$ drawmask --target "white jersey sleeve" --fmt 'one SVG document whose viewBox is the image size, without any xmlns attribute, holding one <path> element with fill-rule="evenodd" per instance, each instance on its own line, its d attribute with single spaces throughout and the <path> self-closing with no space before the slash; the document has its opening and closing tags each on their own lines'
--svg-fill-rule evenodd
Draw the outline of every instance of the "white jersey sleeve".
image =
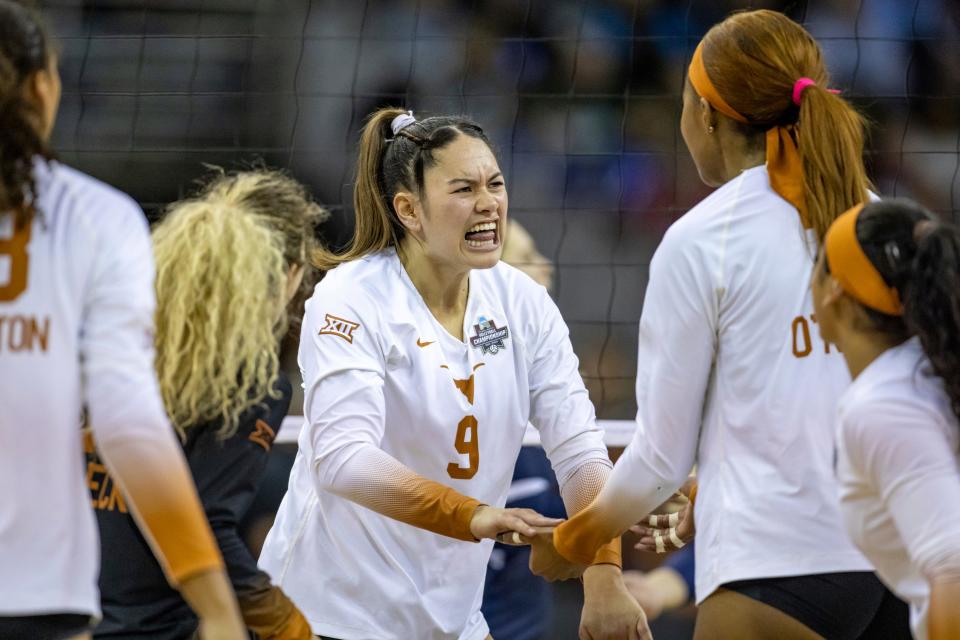
<svg viewBox="0 0 960 640">
<path fill-rule="evenodd" d="M 93 249 L 94 260 L 89 277 L 89 293 L 84 302 L 80 349 L 83 375 L 85 379 L 84 398 L 99 445 L 108 447 L 114 437 L 121 436 L 130 428 L 148 434 L 167 433 L 171 431 L 161 402 L 153 368 L 153 317 L 154 309 L 153 282 L 154 270 L 151 246 L 145 220 L 132 203 L 125 203 L 128 211 L 112 220 L 94 239 L 100 244 Z"/>
<path fill-rule="evenodd" d="M 153 289 L 154 269 L 149 233 L 144 217 L 133 202 L 117 194 L 111 218 L 97 235 L 83 315 L 79 346 L 84 382 L 84 399 L 97 446 L 107 466 L 129 500 L 132 509 L 166 573 L 174 584 L 196 573 L 224 566 L 204 515 L 181 448 L 167 418 L 154 372 L 153 317 L 155 302 Z"/>
<path fill-rule="evenodd" d="M 593 505 L 556 529 L 555 542 L 565 556 L 585 563 L 600 545 L 617 536 L 665 501 L 682 485 L 694 464 L 707 385 L 716 347 L 718 294 L 715 284 L 703 275 L 715 273 L 709 252 L 700 248 L 694 238 L 684 237 L 682 224 L 671 228 L 654 255 L 640 323 L 636 389 L 638 406 L 637 427 L 630 443 L 616 464 L 601 492 Z"/>
<path fill-rule="evenodd" d="M 542 296 L 539 311 L 533 315 L 537 320 L 538 337 L 529 371 L 530 400 L 530 422 L 539 430 L 542 445 L 555 473 L 568 515 L 578 513 L 591 503 L 607 480 L 612 467 L 601 430 L 596 422 L 595 410 L 579 372 L 579 363 L 569 338 L 569 331 L 556 305 L 543 288 L 538 286 L 536 292 Z M 621 565 L 620 543 L 618 539 L 598 551 L 590 562 Z"/>
<path fill-rule="evenodd" d="M 598 461 L 608 467 L 612 467 L 603 438 L 602 430 L 597 426 L 594 408 L 579 372 L 579 362 L 570 342 L 568 329 L 557 307 L 542 287 L 537 287 L 542 295 L 541 310 L 536 316 L 540 331 L 529 373 L 530 399 L 530 421 L 539 432 L 542 445 L 562 488 L 580 467 L 589 461 Z"/>
<path fill-rule="evenodd" d="M 934 412 L 902 402 L 875 401 L 843 415 L 840 437 L 850 465 L 875 488 L 890 514 L 911 561 L 928 581 L 941 577 L 960 578 L 960 473 L 953 444 L 949 441 L 941 417 Z"/>
<path fill-rule="evenodd" d="M 304 378 L 304 404 L 306 424 L 304 435 L 310 442 L 319 490 L 335 490 L 341 466 L 362 446 L 379 447 L 384 431 L 384 398 L 385 356 L 378 342 L 378 324 L 375 310 L 356 297 L 350 304 L 331 295 L 323 298 L 322 302 L 315 297 L 309 301 L 301 335 L 300 364 Z"/>
</svg>

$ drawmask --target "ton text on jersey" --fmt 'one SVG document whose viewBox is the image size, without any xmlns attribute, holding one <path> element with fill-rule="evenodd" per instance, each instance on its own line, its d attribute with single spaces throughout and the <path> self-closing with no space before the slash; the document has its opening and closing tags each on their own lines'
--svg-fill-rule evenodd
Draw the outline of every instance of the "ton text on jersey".
<svg viewBox="0 0 960 640">
<path fill-rule="evenodd" d="M 50 321 L 49 315 L 41 317 L 21 315 L 0 315 L 0 353 L 45 353 L 49 347 Z"/>
</svg>

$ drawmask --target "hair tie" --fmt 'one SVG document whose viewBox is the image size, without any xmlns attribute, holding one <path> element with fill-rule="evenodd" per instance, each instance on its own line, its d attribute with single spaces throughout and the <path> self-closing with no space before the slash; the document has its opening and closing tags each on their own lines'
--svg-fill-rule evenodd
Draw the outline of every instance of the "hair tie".
<svg viewBox="0 0 960 640">
<path fill-rule="evenodd" d="M 801 77 L 794 83 L 792 94 L 792 100 L 795 105 L 800 106 L 803 91 L 810 86 L 816 84 L 814 80 L 808 77 Z"/>
<path fill-rule="evenodd" d="M 801 77 L 794 83 L 792 94 L 792 100 L 795 105 L 799 107 L 801 104 L 801 100 L 803 91 L 810 86 L 816 85 L 816 82 L 812 79 L 808 77 Z M 841 94 L 840 90 L 834 89 L 827 89 L 828 92 L 834 94 Z"/>
<path fill-rule="evenodd" d="M 398 135 L 401 130 L 412 124 L 417 123 L 412 111 L 407 112 L 399 115 L 394 118 L 391 123 L 392 132 L 394 136 Z"/>
</svg>

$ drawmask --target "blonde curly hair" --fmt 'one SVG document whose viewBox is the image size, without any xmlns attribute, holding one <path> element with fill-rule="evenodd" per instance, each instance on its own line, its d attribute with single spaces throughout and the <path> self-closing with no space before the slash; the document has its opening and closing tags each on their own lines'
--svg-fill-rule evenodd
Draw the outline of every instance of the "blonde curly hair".
<svg viewBox="0 0 960 640">
<path fill-rule="evenodd" d="M 302 265 L 309 271 L 310 258 L 316 249 L 315 230 L 328 214 L 311 200 L 304 187 L 281 172 L 262 169 L 226 174 L 220 169 L 197 196 L 173 203 L 152 233 L 156 264 L 156 368 L 164 404 L 178 434 L 184 439 L 188 428 L 219 421 L 218 437 L 225 438 L 235 434 L 241 414 L 269 396 L 275 397 L 279 366 L 279 343 L 288 326 L 286 293 L 289 269 Z"/>
</svg>

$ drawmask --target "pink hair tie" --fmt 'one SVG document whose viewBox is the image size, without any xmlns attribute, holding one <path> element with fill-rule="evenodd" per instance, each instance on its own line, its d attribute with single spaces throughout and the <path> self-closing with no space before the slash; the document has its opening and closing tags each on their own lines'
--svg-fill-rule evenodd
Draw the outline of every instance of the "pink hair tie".
<svg viewBox="0 0 960 640">
<path fill-rule="evenodd" d="M 792 99 L 795 105 L 800 106 L 803 91 L 808 87 L 816 84 L 814 80 L 808 77 L 800 77 L 793 86 Z M 841 93 L 840 90 L 832 89 L 828 89 L 827 91 L 833 94 L 837 94 Z"/>
<path fill-rule="evenodd" d="M 801 77 L 794 83 L 792 94 L 792 99 L 795 105 L 800 106 L 803 91 L 808 87 L 816 84 L 814 80 L 808 77 Z"/>
</svg>

